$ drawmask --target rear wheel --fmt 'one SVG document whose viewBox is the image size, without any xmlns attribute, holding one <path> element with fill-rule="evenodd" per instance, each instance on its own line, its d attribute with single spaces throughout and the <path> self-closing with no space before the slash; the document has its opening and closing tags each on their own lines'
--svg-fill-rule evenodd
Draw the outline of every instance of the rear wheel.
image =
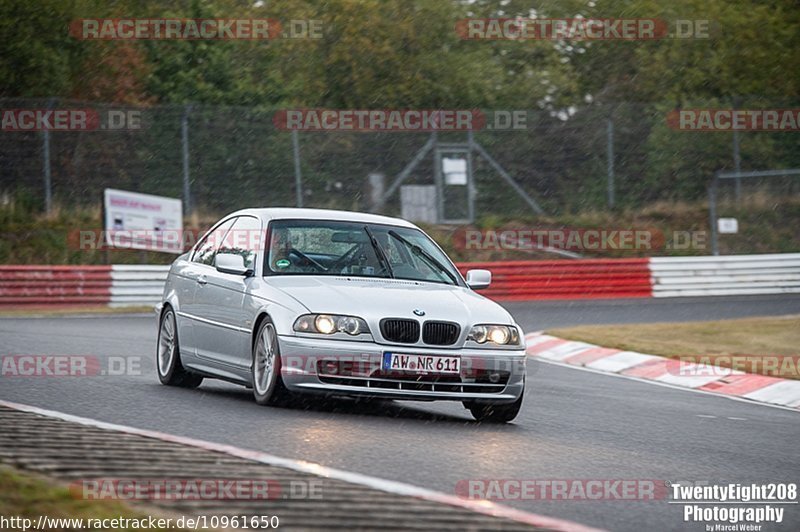
<svg viewBox="0 0 800 532">
<path fill-rule="evenodd" d="M 463 403 L 477 421 L 491 423 L 507 423 L 516 418 L 521 408 L 523 396 L 521 395 L 515 402 L 507 404 L 482 404 L 466 401 Z"/>
<path fill-rule="evenodd" d="M 266 317 L 260 326 L 253 347 L 252 382 L 253 394 L 257 403 L 261 405 L 278 405 L 287 399 L 289 394 L 283 382 L 281 375 L 281 362 L 277 335 L 274 325 L 270 319 Z"/>
<path fill-rule="evenodd" d="M 195 388 L 202 383 L 203 377 L 188 371 L 181 365 L 180 352 L 175 315 L 173 309 L 169 308 L 163 314 L 159 326 L 159 331 L 156 358 L 157 373 L 161 384 L 189 388 Z"/>
</svg>

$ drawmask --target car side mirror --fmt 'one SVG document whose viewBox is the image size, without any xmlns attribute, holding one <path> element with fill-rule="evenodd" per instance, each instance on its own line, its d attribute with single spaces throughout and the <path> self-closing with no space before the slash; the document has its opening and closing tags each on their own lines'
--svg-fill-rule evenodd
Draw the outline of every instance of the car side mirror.
<svg viewBox="0 0 800 532">
<path fill-rule="evenodd" d="M 217 253 L 215 257 L 215 267 L 219 272 L 237 275 L 251 276 L 254 273 L 252 269 L 246 267 L 245 264 L 244 259 L 241 255 L 229 253 Z"/>
<path fill-rule="evenodd" d="M 466 274 L 466 282 L 468 286 L 474 290 L 484 289 L 490 287 L 492 275 L 489 270 L 479 269 L 475 269 L 473 270 L 468 270 Z"/>
</svg>

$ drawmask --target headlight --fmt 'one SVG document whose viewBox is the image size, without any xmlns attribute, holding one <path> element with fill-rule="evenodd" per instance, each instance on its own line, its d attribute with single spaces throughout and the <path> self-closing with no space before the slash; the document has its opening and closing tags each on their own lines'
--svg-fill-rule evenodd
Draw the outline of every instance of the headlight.
<svg viewBox="0 0 800 532">
<path fill-rule="evenodd" d="M 315 328 L 317 332 L 324 334 L 329 334 L 333 333 L 336 329 L 336 322 L 333 317 L 326 315 L 318 315 L 314 321 Z"/>
<path fill-rule="evenodd" d="M 477 325 L 473 326 L 467 338 L 479 344 L 483 344 L 489 342 L 499 345 L 519 345 L 519 335 L 516 327 L 501 325 L 485 325 Z"/>
<path fill-rule="evenodd" d="M 360 318 L 351 316 L 324 314 L 309 314 L 298 317 L 293 327 L 294 331 L 300 332 L 324 334 L 328 335 L 340 332 L 353 336 L 357 336 L 361 334 L 368 334 L 370 331 L 365 321 Z"/>
</svg>

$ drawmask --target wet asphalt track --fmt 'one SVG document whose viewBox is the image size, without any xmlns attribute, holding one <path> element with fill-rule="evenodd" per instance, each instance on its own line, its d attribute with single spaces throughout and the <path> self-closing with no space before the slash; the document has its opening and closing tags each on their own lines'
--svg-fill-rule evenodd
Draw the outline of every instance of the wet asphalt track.
<svg viewBox="0 0 800 532">
<path fill-rule="evenodd" d="M 459 404 L 394 402 L 356 405 L 346 400 L 314 401 L 283 409 L 257 407 L 246 389 L 208 380 L 197 390 L 172 389 L 159 385 L 154 370 L 155 320 L 151 317 L 116 316 L 99 318 L 0 319 L 0 354 L 59 354 L 121 357 L 141 363 L 139 375 L 82 377 L 0 377 L 0 398 L 101 420 L 230 444 L 452 493 L 461 479 L 647 479 L 720 483 L 799 482 L 798 449 L 800 418 L 798 413 L 531 361 L 524 407 L 515 423 L 503 427 L 477 424 Z M 757 315 L 800 314 L 800 296 L 762 296 L 758 297 L 516 303 L 506 305 L 527 331 L 562 325 L 712 319 Z M 577 502 L 523 500 L 505 502 L 521 509 L 614 530 L 705 530 L 702 523 L 682 523 L 682 507 L 661 501 L 615 501 Z M 763 531 L 800 529 L 800 507 L 787 506 L 783 526 L 766 526 Z"/>
</svg>

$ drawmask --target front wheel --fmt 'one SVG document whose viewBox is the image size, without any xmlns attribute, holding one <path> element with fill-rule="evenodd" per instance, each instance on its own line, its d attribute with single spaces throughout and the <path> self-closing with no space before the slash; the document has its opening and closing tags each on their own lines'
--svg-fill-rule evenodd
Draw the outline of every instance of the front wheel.
<svg viewBox="0 0 800 532">
<path fill-rule="evenodd" d="M 156 357 L 156 363 L 158 376 L 161 383 L 167 385 L 189 388 L 195 388 L 201 384 L 203 380 L 202 376 L 187 371 L 181 363 L 176 321 L 174 311 L 169 307 L 163 314 L 159 326 L 158 343 Z"/>
<path fill-rule="evenodd" d="M 288 397 L 288 391 L 283 383 L 281 375 L 281 362 L 277 335 L 274 325 L 268 317 L 260 325 L 253 346 L 252 381 L 253 394 L 257 403 L 261 405 L 279 405 Z"/>
<path fill-rule="evenodd" d="M 491 423 L 507 423 L 516 418 L 521 408 L 523 396 L 521 395 L 515 402 L 507 404 L 480 404 L 467 401 L 463 403 L 477 421 Z"/>
</svg>

